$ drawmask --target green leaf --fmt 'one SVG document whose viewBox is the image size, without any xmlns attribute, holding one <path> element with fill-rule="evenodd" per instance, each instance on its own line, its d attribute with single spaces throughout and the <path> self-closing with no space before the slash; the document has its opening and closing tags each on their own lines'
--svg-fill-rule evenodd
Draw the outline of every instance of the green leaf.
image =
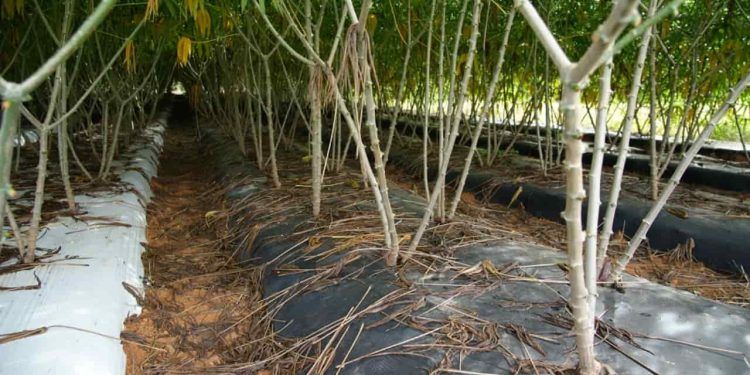
<svg viewBox="0 0 750 375">
<path fill-rule="evenodd" d="M 173 1 L 167 1 L 162 4 L 165 4 L 168 11 L 168 14 L 173 18 L 177 18 L 180 14 L 180 8 L 176 5 L 175 5 Z"/>
<path fill-rule="evenodd" d="M 259 9 L 262 15 L 266 13 L 265 4 L 265 0 L 259 0 L 258 3 Z"/>
<path fill-rule="evenodd" d="M 281 0 L 271 0 L 272 8 L 278 11 L 278 10 L 282 9 L 282 7 Z"/>
<path fill-rule="evenodd" d="M 248 0 L 242 0 L 241 3 L 241 10 L 244 11 L 245 11 L 246 8 L 248 4 Z"/>
</svg>

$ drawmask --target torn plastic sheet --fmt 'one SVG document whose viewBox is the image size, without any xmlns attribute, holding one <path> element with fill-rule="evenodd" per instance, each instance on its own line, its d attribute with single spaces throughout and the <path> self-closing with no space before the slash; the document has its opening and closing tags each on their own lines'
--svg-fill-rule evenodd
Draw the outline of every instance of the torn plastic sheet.
<svg viewBox="0 0 750 375">
<path fill-rule="evenodd" d="M 30 270 L 0 275 L 0 286 L 7 288 L 36 285 L 38 279 L 42 285 L 39 289 L 0 292 L 0 336 L 26 331 L 42 330 L 37 334 L 0 344 L 0 374 L 125 374 L 126 360 L 120 340 L 120 333 L 128 316 L 140 313 L 140 307 L 136 295 L 142 295 L 144 270 L 141 260 L 142 244 L 146 239 L 146 204 L 151 196 L 149 180 L 156 175 L 158 158 L 163 142 L 167 113 L 162 113 L 144 132 L 142 140 L 134 144 L 122 157 L 127 163 L 118 163 L 115 170 L 125 188 L 115 191 L 75 196 L 80 209 L 96 219 L 83 221 L 67 217 L 58 218 L 42 229 L 38 245 L 42 249 L 60 249 L 59 253 L 43 260 L 44 264 Z"/>
</svg>

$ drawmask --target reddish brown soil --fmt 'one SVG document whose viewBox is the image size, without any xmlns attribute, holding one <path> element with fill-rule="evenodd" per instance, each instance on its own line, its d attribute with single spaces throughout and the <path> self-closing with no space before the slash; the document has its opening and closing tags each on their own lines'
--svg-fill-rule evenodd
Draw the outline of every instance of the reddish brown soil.
<svg viewBox="0 0 750 375">
<path fill-rule="evenodd" d="M 229 362 L 236 362 L 246 349 L 251 321 L 244 320 L 260 298 L 253 286 L 255 274 L 253 270 L 238 268 L 221 246 L 221 240 L 207 223 L 222 209 L 220 200 L 212 197 L 221 194 L 212 189 L 211 172 L 190 131 L 171 129 L 160 166 L 160 176 L 151 183 L 156 196 L 148 211 L 148 251 L 142 256 L 150 286 L 146 291 L 143 313 L 128 320 L 124 334 L 128 374 L 157 373 L 201 373 Z"/>
</svg>

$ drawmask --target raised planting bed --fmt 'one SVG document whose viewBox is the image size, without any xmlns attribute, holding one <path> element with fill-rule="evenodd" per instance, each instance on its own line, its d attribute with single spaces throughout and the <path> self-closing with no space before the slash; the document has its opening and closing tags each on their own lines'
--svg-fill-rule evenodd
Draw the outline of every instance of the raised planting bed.
<svg viewBox="0 0 750 375">
<path fill-rule="evenodd" d="M 705 156 L 701 156 L 694 161 L 685 172 L 682 178 L 684 182 L 696 185 L 705 186 L 728 191 L 745 193 L 750 192 L 750 168 L 734 165 L 729 162 Z M 641 153 L 631 145 L 631 152 L 625 165 L 625 170 L 630 173 L 649 176 L 650 172 L 650 160 L 647 154 Z M 535 136 L 526 137 L 522 136 L 512 142 L 512 149 L 521 155 L 537 158 L 539 154 L 537 142 L 528 139 Z M 610 167 L 615 165 L 618 155 L 614 152 L 609 152 L 604 155 L 604 165 Z M 678 161 L 673 161 L 668 166 L 662 177 L 664 181 L 670 177 L 674 171 Z M 591 148 L 591 143 L 587 143 L 588 151 L 583 154 L 583 161 L 585 165 L 589 165 L 592 157 Z M 422 127 L 421 123 L 404 120 L 400 120 L 398 126 L 403 128 L 408 125 Z M 501 150 L 510 145 L 512 135 L 508 135 L 500 146 Z M 712 155 L 718 152 L 712 148 L 704 150 L 703 154 Z M 437 139 L 437 133 L 434 129 L 430 129 L 432 139 Z M 386 119 L 381 121 L 381 126 L 389 126 L 390 122 Z M 470 143 L 470 137 L 462 138 L 467 147 Z M 484 136 L 479 142 L 480 147 L 486 144 L 486 140 Z M 557 145 L 552 145 L 553 152 L 557 155 Z M 564 159 L 564 150 L 562 155 Z"/>
<path fill-rule="evenodd" d="M 323 200 L 324 214 L 317 220 L 310 217 L 305 166 L 282 170 L 282 188 L 274 189 L 264 182 L 265 177 L 224 139 L 212 132 L 205 138 L 208 150 L 222 150 L 213 156 L 224 183 L 234 187 L 225 194 L 230 204 L 227 223 L 236 231 L 233 242 L 239 257 L 264 270 L 261 284 L 267 319 L 272 320 L 273 339 L 298 362 L 293 365 L 299 373 L 316 372 L 351 374 L 404 374 L 440 372 L 491 373 L 563 371 L 575 364 L 571 354 L 574 345 L 565 300 L 569 292 L 561 264 L 565 262 L 563 253 L 535 244 L 492 223 L 460 215 L 450 223 L 431 228 L 413 258 L 395 269 L 383 266 L 382 236 L 368 190 L 363 190 L 349 180 L 355 173 L 327 176 Z M 623 374 L 671 373 L 750 373 L 743 354 L 750 350 L 748 321 L 750 312 L 629 276 L 625 277 L 625 294 L 604 287 L 600 292 L 600 340 L 596 350 L 600 360 Z M 422 199 L 391 184 L 391 197 L 402 236 L 412 230 L 424 206 Z M 273 357 L 263 362 L 245 364 L 249 368 L 274 368 Z"/>
<path fill-rule="evenodd" d="M 750 269 L 750 250 L 746 240 L 750 235 L 750 219 L 745 211 L 746 207 L 740 196 L 737 202 L 718 202 L 708 209 L 700 206 L 701 200 L 712 195 L 706 194 L 695 197 L 691 203 L 677 201 L 659 214 L 647 234 L 649 248 L 659 251 L 670 251 L 692 239 L 695 245 L 692 254 L 695 259 L 716 270 L 728 272 L 741 273 L 743 269 Z M 517 165 L 511 167 L 512 161 L 490 168 L 477 168 L 470 171 L 464 191 L 482 195 L 493 202 L 522 208 L 531 215 L 562 223 L 561 213 L 565 205 L 565 193 L 561 176 L 533 177 L 534 164 L 530 161 L 521 159 Z M 634 194 L 626 190 L 625 195 L 621 197 L 615 215 L 613 231 L 623 231 L 626 236 L 632 236 L 635 232 L 651 206 L 651 202 L 642 195 Z M 421 169 L 421 159 L 416 150 L 397 149 L 393 152 L 390 160 L 394 164 L 411 171 Z M 460 170 L 454 169 L 447 174 L 447 183 L 455 183 L 460 176 Z M 452 166 L 460 165 L 466 150 L 457 150 Z M 606 211 L 607 189 L 603 189 L 600 219 Z M 630 190 L 643 189 L 642 193 L 648 192 L 642 183 L 633 180 Z M 430 174 L 436 173 L 436 163 L 431 161 Z M 682 194 L 689 194 L 691 188 L 684 188 Z M 731 210 L 739 210 L 735 214 L 727 215 Z M 518 170 L 524 170 L 524 176 Z M 584 201 L 584 213 L 587 206 Z"/>
<path fill-rule="evenodd" d="M 722 160 L 728 162 L 749 165 L 748 155 L 744 150 L 741 142 L 724 141 L 714 140 L 708 140 L 699 151 L 699 155 Z M 530 137 L 535 137 L 536 130 L 536 126 L 539 126 L 540 134 L 545 135 L 547 130 L 544 124 L 515 125 L 500 123 L 495 123 L 491 125 L 503 128 L 509 131 L 521 133 Z M 630 146 L 641 152 L 645 152 L 650 146 L 650 139 L 647 135 L 631 134 Z M 398 126 L 404 126 L 408 120 L 410 126 L 416 125 L 421 126 L 424 120 L 421 117 L 417 119 L 412 116 L 401 114 Z M 584 142 L 593 143 L 595 134 L 594 129 L 590 128 L 584 128 L 582 138 Z M 387 112 L 380 115 L 380 126 L 390 126 L 390 116 L 392 109 Z M 619 144 L 621 138 L 618 133 L 612 132 L 608 132 L 607 137 L 608 144 L 612 142 Z M 553 136 L 560 136 L 561 126 L 552 126 L 550 130 Z M 692 143 L 685 144 L 677 143 L 676 150 L 690 147 Z M 656 144 L 658 148 L 662 147 L 663 138 L 657 135 Z M 437 116 L 431 116 L 430 121 L 434 123 L 438 120 Z M 469 123 L 475 125 L 474 120 Z M 673 146 L 670 142 L 669 147 Z M 487 122 L 484 127 L 488 126 Z"/>
<path fill-rule="evenodd" d="M 0 310 L 0 333 L 3 341 L 0 347 L 0 374 L 125 374 L 126 364 L 120 336 L 126 317 L 140 312 L 139 300 L 143 292 L 143 265 L 141 261 L 146 228 L 146 205 L 152 196 L 148 181 L 156 175 L 159 155 L 163 142 L 167 113 L 163 112 L 144 131 L 141 139 L 133 143 L 113 168 L 120 181 L 108 187 L 92 192 L 81 192 L 76 198 L 81 214 L 75 217 L 61 216 L 48 223 L 41 232 L 38 247 L 52 251 L 37 251 L 38 261 L 31 268 L 7 260 L 0 268 Z"/>
<path fill-rule="evenodd" d="M 750 169 L 737 167 L 726 163 L 722 163 L 705 158 L 699 158 L 690 165 L 680 180 L 686 183 L 734 192 L 750 193 Z M 650 176 L 650 159 L 648 155 L 634 153 L 629 155 L 625 165 L 625 171 L 643 176 Z M 524 141 L 515 142 L 513 147 L 519 154 L 538 158 L 538 147 L 536 143 Z M 604 153 L 603 166 L 612 167 L 616 164 L 618 155 L 614 153 Z M 674 161 L 669 164 L 663 175 L 663 181 L 667 180 L 673 173 L 678 163 Z M 589 167 L 593 154 L 589 152 L 584 152 L 583 157 L 583 164 Z"/>
</svg>

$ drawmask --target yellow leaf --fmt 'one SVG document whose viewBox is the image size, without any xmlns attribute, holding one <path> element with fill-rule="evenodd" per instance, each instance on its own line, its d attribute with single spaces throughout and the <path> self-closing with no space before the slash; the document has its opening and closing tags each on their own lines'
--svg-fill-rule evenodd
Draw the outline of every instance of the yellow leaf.
<svg viewBox="0 0 750 375">
<path fill-rule="evenodd" d="M 502 275 L 499 271 L 494 265 L 491 260 L 486 259 L 482 261 L 482 267 L 487 274 L 498 277 L 501 277 Z"/>
<path fill-rule="evenodd" d="M 204 217 L 207 219 L 211 218 L 212 217 L 221 212 L 220 210 L 213 210 L 205 213 Z"/>
<path fill-rule="evenodd" d="M 225 31 L 232 31 L 234 28 L 234 24 L 231 18 L 225 16 L 224 19 L 224 27 Z"/>
<path fill-rule="evenodd" d="M 24 4 L 24 0 L 2 0 L 2 7 L 0 7 L 0 12 L 3 19 L 12 19 L 16 14 L 20 14 L 23 12 Z"/>
<path fill-rule="evenodd" d="M 398 242 L 399 246 L 405 243 L 409 243 L 411 241 L 412 237 L 412 235 L 410 234 L 405 234 L 400 237 Z"/>
<path fill-rule="evenodd" d="M 147 19 L 151 19 L 153 20 L 159 12 L 159 0 L 148 0 L 145 14 Z"/>
<path fill-rule="evenodd" d="M 192 41 L 190 38 L 182 36 L 178 41 L 177 46 L 177 59 L 178 63 L 182 66 L 186 65 L 192 53 Z"/>
<path fill-rule="evenodd" d="M 317 236 L 311 236 L 308 241 L 309 252 L 317 248 L 321 245 L 321 237 Z"/>
<path fill-rule="evenodd" d="M 198 10 L 201 3 L 201 1 L 199 0 L 185 0 L 184 5 L 188 12 L 191 16 L 195 16 Z"/>
<path fill-rule="evenodd" d="M 211 19 L 210 15 L 206 9 L 202 9 L 197 11 L 195 15 L 195 22 L 200 34 L 205 37 L 210 32 L 211 26 Z"/>
<path fill-rule="evenodd" d="M 366 23 L 366 28 L 369 34 L 373 34 L 377 26 L 377 24 L 378 20 L 376 15 L 371 13 L 368 17 Z"/>
<path fill-rule="evenodd" d="M 128 40 L 126 43 L 125 50 L 124 62 L 127 72 L 132 73 L 135 71 L 135 49 L 134 44 L 132 40 Z"/>
</svg>

